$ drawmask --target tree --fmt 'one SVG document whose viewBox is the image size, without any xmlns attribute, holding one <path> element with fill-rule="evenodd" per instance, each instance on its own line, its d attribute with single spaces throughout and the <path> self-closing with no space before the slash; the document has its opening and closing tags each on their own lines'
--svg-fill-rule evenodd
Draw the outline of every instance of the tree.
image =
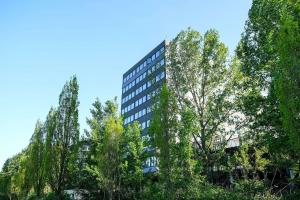
<svg viewBox="0 0 300 200">
<path fill-rule="evenodd" d="M 48 178 L 50 185 L 52 189 L 56 194 L 56 195 L 61 196 L 65 186 L 69 177 L 70 171 L 74 170 L 76 166 L 76 162 L 78 154 L 79 134 L 78 111 L 79 102 L 78 99 L 78 86 L 76 77 L 72 77 L 70 81 L 66 83 L 60 95 L 59 100 L 59 106 L 56 111 L 52 109 L 49 114 L 46 124 L 47 136 L 47 156 Z"/>
<path fill-rule="evenodd" d="M 267 165 L 271 162 L 266 157 L 266 156 L 268 152 L 265 146 L 260 147 L 246 143 L 246 144 L 241 145 L 237 152 L 236 151 L 233 157 L 233 158 L 235 166 L 241 166 L 242 168 L 242 174 L 244 179 L 248 179 L 248 177 L 251 173 L 253 179 L 258 179 L 258 172 L 265 172 Z"/>
<path fill-rule="evenodd" d="M 26 156 L 26 150 L 24 150 L 20 153 L 19 153 L 8 159 L 6 161 L 3 166 L 2 171 L 0 174 L 0 193 L 2 193 L 8 195 L 10 199 L 25 198 L 28 193 L 30 189 L 28 176 L 26 174 L 25 168 L 27 159 Z"/>
<path fill-rule="evenodd" d="M 232 77 L 234 72 L 228 65 L 228 48 L 219 40 L 219 36 L 216 30 L 208 30 L 203 37 L 196 31 L 189 28 L 187 31 L 183 31 L 178 34 L 176 38 L 171 41 L 168 47 L 167 56 L 168 60 L 167 67 L 170 77 L 169 81 L 170 85 L 170 90 L 174 92 L 175 97 L 178 101 L 179 109 L 182 113 L 189 111 L 193 117 L 194 122 L 192 122 L 193 126 L 191 129 L 194 142 L 197 146 L 196 151 L 203 165 L 205 174 L 209 176 L 211 169 L 219 159 L 225 147 L 234 134 L 233 129 L 238 130 L 240 125 L 238 125 L 239 117 L 236 113 L 237 112 L 234 108 L 235 100 Z M 218 151 L 215 150 L 218 143 Z M 234 128 L 227 128 L 234 126 Z"/>
<path fill-rule="evenodd" d="M 152 119 L 149 131 L 151 143 L 155 153 L 154 154 L 158 161 L 159 187 L 163 194 L 162 199 L 177 199 L 186 196 L 187 189 L 195 177 L 194 174 L 194 165 L 192 143 L 192 136 L 194 117 L 192 113 L 187 110 L 180 112 L 174 94 L 168 89 L 167 85 L 163 85 L 161 92 L 156 101 Z"/>
<path fill-rule="evenodd" d="M 117 109 L 117 105 L 115 101 L 110 101 L 106 102 L 106 107 L 102 108 L 101 104 L 98 100 L 93 104 L 94 108 L 91 111 L 93 118 L 89 119 L 90 125 L 91 130 L 89 135 L 91 136 L 93 150 L 95 154 L 91 156 L 95 162 L 89 166 L 88 170 L 96 177 L 99 184 L 108 195 L 108 199 L 113 199 L 117 196 L 120 200 L 121 192 L 120 194 L 121 186 L 121 176 L 122 154 L 121 145 L 122 139 L 124 132 L 122 119 L 119 115 Z M 106 198 L 105 194 L 103 198 Z"/>
<path fill-rule="evenodd" d="M 298 155 L 299 158 L 300 154 L 300 132 L 299 134 L 300 126 L 300 2 L 290 0 L 287 4 L 287 8 L 283 14 L 281 18 L 280 23 L 279 36 L 277 40 L 276 50 L 278 51 L 279 58 L 279 62 L 277 70 L 275 75 L 277 94 L 279 101 L 279 108 L 282 114 L 283 127 L 286 132 L 289 136 L 289 140 L 293 148 Z"/>
<path fill-rule="evenodd" d="M 43 190 L 45 186 L 45 153 L 46 155 L 45 148 L 45 134 L 44 125 L 41 121 L 37 121 L 35 128 L 34 133 L 31 139 L 28 150 L 28 160 L 26 173 L 29 175 L 31 184 L 32 185 L 37 196 L 38 197 L 40 198 L 43 193 Z"/>
<path fill-rule="evenodd" d="M 121 146 L 122 150 L 122 190 L 123 198 L 128 199 L 141 199 L 142 186 L 144 177 L 142 166 L 144 161 L 145 156 L 144 149 L 144 141 L 141 136 L 140 126 L 136 120 L 132 125 L 128 125 L 124 133 Z"/>
<path fill-rule="evenodd" d="M 194 159 L 195 159 L 193 146 L 192 139 L 192 133 L 194 133 L 196 128 L 195 121 L 196 123 L 196 119 L 195 113 L 189 110 L 185 110 L 178 113 L 177 116 L 180 116 L 176 145 L 177 165 L 178 165 L 176 174 L 177 174 L 176 182 L 182 187 L 185 192 L 187 187 L 196 179 L 197 182 L 200 177 L 200 176 L 194 173 L 196 172 L 195 165 L 196 163 Z"/>
<path fill-rule="evenodd" d="M 288 132 L 284 130 L 284 124 L 281 119 L 285 118 L 280 105 L 286 104 L 284 94 L 278 91 L 288 91 L 289 94 L 295 94 L 295 91 L 289 91 L 287 86 L 288 82 L 284 84 L 285 79 L 289 79 L 289 75 L 284 73 L 284 65 L 288 66 L 288 62 L 284 63 L 280 61 L 281 54 L 279 48 L 284 49 L 286 56 L 294 51 L 287 53 L 289 44 L 282 45 L 287 42 L 283 37 L 282 18 L 289 9 L 287 1 L 281 0 L 254 0 L 250 10 L 249 15 L 242 38 L 236 50 L 237 56 L 240 62 L 240 70 L 243 75 L 243 82 L 240 86 L 244 92 L 239 96 L 240 102 L 240 110 L 245 116 L 248 126 L 247 135 L 249 142 L 254 141 L 261 146 L 265 146 L 269 151 L 269 156 L 272 161 L 271 166 L 276 174 L 277 168 L 290 168 L 297 159 L 294 151 L 289 144 L 290 141 Z M 278 95 L 284 98 L 285 100 L 278 98 Z M 292 38 L 285 38 L 288 40 Z"/>
<path fill-rule="evenodd" d="M 149 134 L 152 141 L 153 146 L 155 150 L 155 155 L 158 160 L 159 176 L 159 181 L 162 187 L 164 196 L 162 197 L 165 199 L 169 198 L 171 199 L 175 199 L 174 194 L 174 188 L 175 162 L 176 158 L 175 157 L 176 129 L 177 121 L 176 116 L 172 113 L 174 110 L 172 106 L 174 106 L 177 104 L 171 104 L 170 98 L 170 94 L 168 90 L 166 85 L 163 86 L 157 103 L 156 104 L 154 109 L 154 113 L 149 130 Z"/>
</svg>

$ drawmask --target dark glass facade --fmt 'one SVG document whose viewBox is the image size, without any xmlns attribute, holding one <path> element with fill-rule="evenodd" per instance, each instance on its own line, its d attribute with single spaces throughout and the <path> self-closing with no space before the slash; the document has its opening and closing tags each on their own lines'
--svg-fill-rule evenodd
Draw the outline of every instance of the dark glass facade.
<svg viewBox="0 0 300 200">
<path fill-rule="evenodd" d="M 123 76 L 122 92 L 121 105 L 121 113 L 124 118 L 124 125 L 132 124 L 134 121 L 138 121 L 141 126 L 142 132 L 142 137 L 147 136 L 147 131 L 149 127 L 152 116 L 153 99 L 160 91 L 162 86 L 166 81 L 165 53 L 166 45 L 166 41 L 164 41 L 157 46 L 149 53 L 136 64 L 127 71 Z M 155 171 L 156 165 L 156 160 L 153 156 L 147 159 L 144 167 L 144 171 L 147 172 Z"/>
</svg>

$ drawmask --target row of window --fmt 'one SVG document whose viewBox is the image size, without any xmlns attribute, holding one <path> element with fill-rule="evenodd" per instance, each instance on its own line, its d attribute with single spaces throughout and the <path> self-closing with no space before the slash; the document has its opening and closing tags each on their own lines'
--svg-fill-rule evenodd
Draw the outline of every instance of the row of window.
<svg viewBox="0 0 300 200">
<path fill-rule="evenodd" d="M 126 103 L 128 100 L 132 99 L 135 95 L 135 91 L 134 91 L 122 99 L 122 104 Z"/>
<path fill-rule="evenodd" d="M 146 102 L 147 100 L 147 96 L 146 95 L 136 101 L 135 102 L 135 107 L 137 107 Z"/>
<path fill-rule="evenodd" d="M 165 60 L 163 59 L 155 65 L 146 72 L 141 75 L 136 79 L 131 82 L 124 87 L 123 88 L 123 93 L 127 92 L 130 89 L 141 81 L 146 78 L 147 72 L 149 76 L 153 72 L 158 69 L 165 64 Z"/>
<path fill-rule="evenodd" d="M 146 74 L 148 74 L 146 72 L 144 73 L 135 80 L 134 80 L 124 87 L 123 86 L 123 90 L 122 90 L 124 94 L 126 92 L 134 86 L 136 85 L 134 84 L 137 84 L 141 81 L 146 78 Z"/>
<path fill-rule="evenodd" d="M 149 75 L 154 72 L 154 71 L 159 69 L 159 68 L 165 64 L 165 62 L 164 58 L 159 62 L 157 62 L 157 64 L 153 66 L 151 67 L 153 68 L 147 69 L 149 70 L 138 77 L 138 78 L 134 80 L 124 87 L 123 92 L 123 93 L 125 92 L 136 84 L 137 84 L 141 81 L 146 78 L 147 72 L 148 74 Z"/>
<path fill-rule="evenodd" d="M 136 95 L 137 95 L 147 89 L 147 85 L 145 82 L 145 84 L 141 86 L 137 89 L 122 99 L 122 104 L 126 103 L 128 101 L 134 97 Z"/>
<path fill-rule="evenodd" d="M 136 107 L 137 107 L 142 104 L 146 102 L 147 100 L 147 96 L 143 96 L 143 97 L 137 100 L 133 103 L 121 110 L 121 114 L 123 115 L 123 114 L 128 112 L 135 108 Z"/>
<path fill-rule="evenodd" d="M 148 113 L 152 112 L 151 111 L 151 107 L 147 107 L 147 109 L 145 108 L 134 114 L 133 114 L 130 116 L 124 119 L 124 125 L 126 125 L 140 118 Z M 145 126 L 149 127 L 150 125 L 150 121 L 148 122 L 143 126 Z"/>
<path fill-rule="evenodd" d="M 165 73 L 164 71 L 159 74 L 153 79 L 148 81 L 146 85 L 146 82 L 145 84 L 141 86 L 137 89 L 122 99 L 122 104 L 126 103 L 128 101 L 134 97 L 148 88 L 152 86 L 151 85 L 155 83 L 155 82 L 159 82 L 161 80 L 165 77 Z"/>
<path fill-rule="evenodd" d="M 121 113 L 122 115 L 127 112 L 132 111 L 130 110 L 134 109 L 134 103 L 131 104 L 123 109 L 122 109 Z"/>
<path fill-rule="evenodd" d="M 135 69 L 129 74 L 124 78 L 123 83 L 124 83 L 130 79 L 136 75 L 134 74 L 136 74 L 148 65 L 161 55 L 164 51 L 164 47 L 162 47 L 162 48 L 151 56 L 146 60 L 145 59 L 144 63 L 140 64 L 140 66 Z"/>
<path fill-rule="evenodd" d="M 141 129 L 144 130 L 145 128 L 149 128 L 150 126 L 150 120 L 148 120 L 141 123 Z"/>
<path fill-rule="evenodd" d="M 143 116 L 147 114 L 147 113 L 146 109 L 143 109 L 139 111 L 140 112 L 135 113 L 134 118 L 137 119 L 138 119 Z"/>
<path fill-rule="evenodd" d="M 156 76 L 156 77 L 155 81 L 158 82 L 164 78 L 165 76 L 165 72 L 164 71 L 162 72 Z"/>
<path fill-rule="evenodd" d="M 122 116 L 124 114 L 141 105 L 152 98 L 153 97 L 157 95 L 161 90 L 161 88 L 156 88 L 156 89 L 151 92 L 152 93 L 147 94 L 147 97 L 146 95 L 137 100 L 133 103 L 129 105 L 123 109 L 121 111 Z M 151 112 L 151 108 L 149 108 L 151 107 L 147 108 L 147 113 Z"/>
<path fill-rule="evenodd" d="M 162 66 L 165 64 L 165 60 L 163 59 L 155 65 L 148 69 L 147 74 L 148 72 L 148 76 L 149 75 L 154 72 L 156 71 L 154 70 L 157 70 Z"/>
<path fill-rule="evenodd" d="M 146 72 L 144 73 L 138 77 L 135 81 L 136 81 L 136 85 L 137 84 L 142 81 L 142 80 L 146 78 Z M 133 82 L 134 82 L 134 81 L 133 80 Z"/>
<path fill-rule="evenodd" d="M 137 89 L 136 90 L 135 92 L 136 94 L 137 95 L 147 89 L 147 85 L 145 82 L 145 84 L 141 86 Z"/>
<path fill-rule="evenodd" d="M 146 115 L 146 109 L 143 109 L 138 112 L 134 114 L 133 114 L 130 116 L 126 118 L 125 117 L 124 124 L 125 125 L 126 125 L 143 116 Z"/>
<path fill-rule="evenodd" d="M 135 86 L 135 81 L 130 82 L 127 86 L 126 84 L 126 87 L 123 87 L 123 90 L 122 90 L 124 94 L 126 92 L 134 86 Z"/>
</svg>

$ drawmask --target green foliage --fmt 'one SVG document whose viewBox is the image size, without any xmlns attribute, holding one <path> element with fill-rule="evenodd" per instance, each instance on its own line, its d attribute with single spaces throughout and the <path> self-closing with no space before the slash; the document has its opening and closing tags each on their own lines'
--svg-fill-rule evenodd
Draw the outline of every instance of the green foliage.
<svg viewBox="0 0 300 200">
<path fill-rule="evenodd" d="M 298 190 L 296 191 L 295 191 L 289 194 L 284 195 L 282 199 L 285 200 L 291 200 L 300 199 L 300 191 Z"/>
<path fill-rule="evenodd" d="M 90 135 L 92 140 L 94 151 L 93 160 L 96 161 L 87 168 L 96 178 L 99 184 L 108 195 L 108 199 L 113 199 L 115 196 L 120 195 L 121 174 L 122 160 L 122 140 L 124 133 L 123 122 L 121 117 L 117 113 L 117 106 L 115 101 L 107 101 L 106 106 L 102 111 L 102 107 L 97 100 L 94 106 L 97 110 L 97 112 L 92 111 L 93 118 L 90 121 L 91 134 Z"/>
<path fill-rule="evenodd" d="M 288 95 L 297 95 L 296 90 L 290 90 L 289 81 L 297 76 L 297 71 L 287 73 L 292 66 L 297 66 L 293 62 L 297 56 L 295 51 L 297 44 L 296 40 L 298 32 L 297 20 L 291 20 L 291 11 L 296 10 L 296 4 L 290 3 L 294 1 L 276 0 L 254 0 L 250 10 L 249 15 L 242 38 L 236 51 L 240 64 L 240 70 L 243 75 L 241 87 L 243 91 L 239 97 L 240 101 L 240 110 L 245 116 L 247 124 L 247 130 L 243 140 L 252 142 L 261 147 L 268 149 L 269 165 L 271 170 L 275 171 L 279 168 L 291 168 L 293 164 L 298 163 L 299 156 L 295 156 L 298 147 L 297 142 L 297 131 L 288 131 L 289 127 L 294 127 L 295 117 L 296 107 L 292 108 L 289 99 L 293 102 L 295 98 Z"/>
<path fill-rule="evenodd" d="M 175 145 L 176 143 L 176 132 L 177 125 L 176 108 L 176 104 L 174 104 L 174 100 L 171 95 L 166 85 L 164 85 L 154 110 L 154 113 L 149 130 L 149 134 L 152 141 L 152 145 L 155 149 L 155 155 L 158 160 L 159 176 L 159 181 L 165 198 L 167 197 L 171 199 L 175 198 L 175 183 L 174 181 L 176 173 L 176 160 L 177 162 Z"/>
<path fill-rule="evenodd" d="M 180 32 L 170 43 L 168 47 L 167 56 L 169 62 L 167 66 L 169 74 L 169 82 L 170 88 L 178 102 L 179 110 L 179 115 L 184 115 L 185 112 L 189 112 L 192 117 L 190 132 L 197 147 L 196 152 L 203 165 L 204 173 L 209 176 L 210 168 L 217 164 L 217 162 L 223 156 L 222 152 L 227 144 L 227 140 L 231 138 L 233 135 L 238 133 L 238 115 L 235 115 L 234 107 L 235 103 L 233 73 L 234 72 L 228 64 L 228 50 L 224 43 L 220 41 L 218 32 L 212 29 L 207 31 L 203 36 L 198 32 L 189 28 L 188 30 Z M 227 129 L 230 126 L 235 126 L 236 130 Z M 215 152 L 218 148 L 218 153 Z"/>
<path fill-rule="evenodd" d="M 235 153 L 231 160 L 231 164 L 235 165 L 230 167 L 235 167 L 239 166 L 242 167 L 241 171 L 242 169 L 244 179 L 248 179 L 251 171 L 252 177 L 253 178 L 257 178 L 258 172 L 264 172 L 269 164 L 270 164 L 270 160 L 266 158 L 266 156 L 268 152 L 266 148 L 267 147 L 256 147 L 252 144 L 244 144 L 240 146 L 240 147 Z"/>
<path fill-rule="evenodd" d="M 98 98 L 93 105 L 93 109 L 91 109 L 92 117 L 87 120 L 91 130 L 86 131 L 86 140 L 89 141 L 90 150 L 89 155 L 90 159 L 87 167 L 87 171 L 96 178 L 97 186 L 102 189 L 104 193 L 103 198 L 108 198 L 108 199 L 120 197 L 127 199 L 136 199 L 140 198 L 142 189 L 143 175 L 142 165 L 144 160 L 144 142 L 141 138 L 139 124 L 136 122 L 125 129 L 124 130 L 122 118 L 119 116 L 116 101 L 107 101 L 103 107 Z"/>
<path fill-rule="evenodd" d="M 155 151 L 155 155 L 158 160 L 158 166 L 159 170 L 158 175 L 158 183 L 149 190 L 161 190 L 159 198 L 168 199 L 177 199 L 185 195 L 191 181 L 194 177 L 195 162 L 193 158 L 192 137 L 192 133 L 194 130 L 194 114 L 189 110 L 182 111 L 178 109 L 177 101 L 176 101 L 172 92 L 170 92 L 167 86 L 163 85 L 162 90 L 157 100 L 149 131 L 150 137 Z"/>
<path fill-rule="evenodd" d="M 76 77 L 72 77 L 70 81 L 65 84 L 59 98 L 59 105 L 57 110 L 51 109 L 47 118 L 46 126 L 47 134 L 47 141 L 46 145 L 47 157 L 47 176 L 49 184 L 54 192 L 59 196 L 65 187 L 67 183 L 68 177 L 71 171 L 75 170 L 76 166 L 76 161 L 78 157 L 79 134 L 78 111 L 79 102 L 78 99 L 78 86 Z"/>
<path fill-rule="evenodd" d="M 190 29 L 180 32 L 169 44 L 166 50 L 168 79 L 156 101 L 149 133 L 150 139 L 146 145 L 142 137 L 138 121 L 124 128 L 122 118 L 119 114 L 116 100 L 106 102 L 104 107 L 98 99 L 94 102 L 91 110 L 91 118 L 86 119 L 90 130 L 85 130 L 86 136 L 79 140 L 78 106 L 78 86 L 76 77 L 72 77 L 65 85 L 59 97 L 59 104 L 57 108 L 51 108 L 44 124 L 38 121 L 28 147 L 24 150 L 6 161 L 0 174 L 0 199 L 41 199 L 44 192 L 48 193 L 43 199 L 71 199 L 63 191 L 69 188 L 84 188 L 91 191 L 93 199 L 242 199 L 299 199 L 299 192 L 295 187 L 298 180 L 288 180 L 288 185 L 277 192 L 272 181 L 261 181 L 258 174 L 262 172 L 267 180 L 268 172 L 275 172 L 274 179 L 278 169 L 299 169 L 300 139 L 300 2 L 296 0 L 253 0 L 242 38 L 236 50 L 236 56 L 229 63 L 228 48 L 220 41 L 218 32 L 213 29 L 207 31 L 203 36 L 197 31 Z M 158 160 L 158 173 L 144 175 L 142 167 L 145 159 L 150 156 L 155 156 Z M 213 183 L 214 169 L 225 173 L 228 188 Z M 227 149 L 227 141 L 238 135 L 242 146 Z M 232 180 L 234 169 L 242 171 L 243 179 Z M 290 185 L 292 190 L 289 194 L 285 193 Z M 277 195 L 283 194 L 282 198 Z"/>
<path fill-rule="evenodd" d="M 289 136 L 289 141 L 293 148 L 297 153 L 300 157 L 300 136 L 299 132 L 300 126 L 300 67 L 300 52 L 300 5 L 299 1 L 288 1 L 287 8 L 283 14 L 281 18 L 280 24 L 279 35 L 277 41 L 276 50 L 278 51 L 279 59 L 279 64 L 275 75 L 276 79 L 276 83 L 277 95 L 279 99 L 279 107 L 282 114 L 283 127 Z"/>
<path fill-rule="evenodd" d="M 129 125 L 124 133 L 122 140 L 122 178 L 121 176 L 122 182 L 122 194 L 123 198 L 128 199 L 136 199 L 140 198 L 144 176 L 142 167 L 144 160 L 145 156 L 144 149 L 144 141 L 142 140 L 140 128 L 138 122 L 134 122 L 133 125 Z"/>
<path fill-rule="evenodd" d="M 58 196 L 54 193 L 49 193 L 43 198 L 41 199 L 44 200 L 72 200 L 70 196 L 66 194 L 62 194 L 61 196 Z"/>
<path fill-rule="evenodd" d="M 261 181 L 255 180 L 243 180 L 241 181 L 240 181 L 234 185 L 234 192 L 242 194 L 247 194 L 248 199 L 253 198 L 257 195 L 261 194 L 265 191 L 267 190 L 266 184 Z"/>
<path fill-rule="evenodd" d="M 26 173 L 30 178 L 30 183 L 33 187 L 37 197 L 40 197 L 43 193 L 43 188 L 44 190 L 46 180 L 45 179 L 45 169 L 46 171 L 45 164 L 46 158 L 45 145 L 45 137 L 46 137 L 43 123 L 39 121 L 37 121 L 34 133 L 31 139 L 31 141 L 28 148 L 28 159 L 26 169 Z"/>
<path fill-rule="evenodd" d="M 5 194 L 0 194 L 0 200 L 10 200 L 9 196 Z"/>
</svg>

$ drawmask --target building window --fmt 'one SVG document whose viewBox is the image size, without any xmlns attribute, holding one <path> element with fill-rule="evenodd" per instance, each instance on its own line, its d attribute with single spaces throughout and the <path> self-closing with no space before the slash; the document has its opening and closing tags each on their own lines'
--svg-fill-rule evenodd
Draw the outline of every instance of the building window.
<svg viewBox="0 0 300 200">
<path fill-rule="evenodd" d="M 152 61 L 156 60 L 155 59 L 155 54 L 153 54 L 152 57 Z"/>
<path fill-rule="evenodd" d="M 163 58 L 160 62 L 160 64 L 162 67 L 165 63 L 165 60 Z"/>
<path fill-rule="evenodd" d="M 160 79 L 160 75 L 159 73 L 156 77 L 156 81 L 157 83 Z"/>
<path fill-rule="evenodd" d="M 152 66 L 152 73 L 155 72 L 155 66 Z"/>
<path fill-rule="evenodd" d="M 146 122 L 143 122 L 141 125 L 141 129 L 144 130 L 146 127 Z"/>
<path fill-rule="evenodd" d="M 160 68 L 160 63 L 159 62 L 154 66 L 156 66 L 156 70 Z"/>
<path fill-rule="evenodd" d="M 156 53 L 156 58 L 158 58 L 160 54 L 160 52 L 158 50 Z"/>
<path fill-rule="evenodd" d="M 150 113 L 151 111 L 150 105 L 148 108 L 147 106 L 147 113 Z"/>
</svg>

